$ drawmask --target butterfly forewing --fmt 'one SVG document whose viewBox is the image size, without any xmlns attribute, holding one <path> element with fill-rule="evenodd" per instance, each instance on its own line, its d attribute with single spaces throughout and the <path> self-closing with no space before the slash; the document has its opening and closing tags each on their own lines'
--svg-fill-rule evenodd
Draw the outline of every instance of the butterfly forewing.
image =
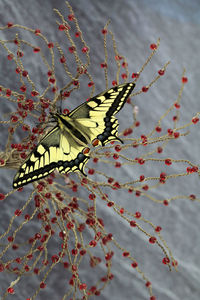
<svg viewBox="0 0 200 300">
<path fill-rule="evenodd" d="M 68 116 L 75 120 L 74 121 L 77 127 L 84 133 L 88 135 L 91 143 L 95 139 L 99 139 L 103 146 L 113 140 L 118 140 L 117 136 L 118 132 L 117 130 L 119 125 L 117 119 L 113 116 L 120 111 L 134 88 L 135 84 L 133 83 L 127 83 L 112 88 L 92 98 L 87 102 L 84 103 L 71 112 Z"/>
<path fill-rule="evenodd" d="M 43 178 L 47 176 L 51 173 L 56 169 L 61 173 L 67 173 L 73 171 L 81 171 L 84 175 L 84 167 L 89 158 L 81 152 L 85 147 L 76 143 L 71 135 L 67 132 L 62 133 L 59 127 L 56 127 L 42 139 L 37 146 L 31 153 L 25 161 L 17 173 L 14 179 L 13 184 L 13 188 L 18 188 L 26 184 Z"/>
<path fill-rule="evenodd" d="M 56 126 L 39 142 L 37 146 L 30 154 L 26 159 L 15 176 L 13 182 L 13 187 L 18 188 L 28 183 L 45 177 L 52 172 L 56 167 L 57 154 L 57 150 L 59 147 L 60 134 L 59 127 Z"/>
</svg>

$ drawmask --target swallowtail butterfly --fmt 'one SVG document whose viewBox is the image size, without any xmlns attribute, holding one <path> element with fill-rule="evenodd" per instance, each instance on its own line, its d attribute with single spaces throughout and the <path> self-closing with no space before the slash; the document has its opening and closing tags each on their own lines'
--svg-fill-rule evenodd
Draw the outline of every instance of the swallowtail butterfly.
<svg viewBox="0 0 200 300">
<path fill-rule="evenodd" d="M 135 82 L 118 85 L 101 93 L 82 104 L 66 115 L 57 113 L 52 115 L 58 124 L 44 136 L 35 148 L 24 161 L 14 178 L 13 183 L 13 188 L 19 188 L 31 182 L 38 180 L 47 176 L 56 169 L 61 173 L 66 173 L 79 171 L 85 175 L 84 168 L 90 157 L 86 150 L 89 143 L 95 146 L 95 141 L 97 141 L 103 146 L 108 143 L 115 140 L 121 140 L 117 137 L 118 133 L 118 121 L 115 116 L 122 108 L 135 86 Z"/>
</svg>

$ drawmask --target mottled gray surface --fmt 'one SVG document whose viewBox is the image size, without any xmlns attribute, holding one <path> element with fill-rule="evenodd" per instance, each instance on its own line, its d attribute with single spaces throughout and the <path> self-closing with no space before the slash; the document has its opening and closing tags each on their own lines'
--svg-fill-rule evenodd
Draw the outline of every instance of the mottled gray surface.
<svg viewBox="0 0 200 300">
<path fill-rule="evenodd" d="M 96 91 L 100 92 L 105 88 L 102 71 L 99 66 L 103 59 L 103 53 L 101 29 L 108 19 L 112 19 L 110 27 L 115 34 L 120 53 L 126 56 L 130 72 L 138 71 L 149 53 L 149 45 L 161 37 L 161 45 L 158 52 L 142 75 L 138 84 L 139 88 L 152 80 L 158 69 L 169 59 L 171 63 L 165 76 L 155 84 L 149 92 L 138 96 L 135 100 L 140 109 L 139 118 L 143 126 L 137 133 L 148 133 L 150 128 L 154 127 L 158 119 L 176 98 L 181 84 L 180 80 L 183 68 L 186 68 L 189 81 L 184 91 L 181 115 L 185 122 L 190 121 L 195 112 L 200 111 L 199 99 L 200 65 L 199 55 L 200 17 L 200 1 L 177 0 L 173 1 L 145 0 L 105 1 L 77 0 L 71 2 L 87 42 L 91 49 L 92 59 L 92 65 L 90 69 L 96 84 Z M 112 232 L 121 245 L 125 245 L 133 254 L 141 268 L 150 279 L 153 285 L 153 292 L 159 300 L 174 300 L 185 299 L 198 300 L 200 296 L 200 264 L 199 260 L 200 240 L 199 228 L 200 224 L 199 217 L 200 208 L 198 203 L 183 199 L 172 202 L 167 208 L 142 198 L 138 200 L 134 196 L 124 195 L 116 201 L 133 212 L 140 210 L 144 217 L 163 227 L 163 235 L 179 264 L 178 272 L 170 272 L 161 262 L 163 255 L 158 247 L 149 245 L 144 235 L 139 232 L 130 233 L 130 227 L 126 224 L 102 203 L 98 203 L 98 213 L 103 216 L 108 232 Z M 0 27 L 10 21 L 34 28 L 38 28 L 53 41 L 58 40 L 64 47 L 65 41 L 60 41 L 61 35 L 57 35 L 57 27 L 54 21 L 56 16 L 51 9 L 56 8 L 68 14 L 64 1 L 48 1 L 2 0 L 0 4 Z M 103 292 L 99 298 L 103 300 L 112 299 L 118 300 L 125 299 L 141 300 L 148 299 L 146 288 L 137 273 L 132 270 L 125 259 L 118 259 L 116 255 L 113 261 L 113 272 L 115 279 Z M 182 138 L 176 143 L 172 143 L 166 151 L 165 156 L 188 159 L 197 164 L 199 163 L 199 125 L 195 126 L 190 136 Z M 48 288 L 39 295 L 38 299 L 60 299 L 63 294 L 62 287 L 68 281 L 54 272 L 48 282 Z M 171 182 L 174 195 L 184 194 L 188 195 L 192 193 L 199 195 L 199 177 L 194 174 L 187 179 Z M 22 206 L 23 199 L 17 198 L 11 197 L 4 203 L 0 203 L 1 207 L 0 232 L 7 227 L 7 223 L 14 210 L 14 206 Z M 0 60 L 1 66 L 0 83 L 11 88 L 15 86 L 15 76 L 13 71 L 9 72 L 8 64 L 4 65 L 5 53 L 1 52 Z M 24 299 L 31 295 L 31 291 L 35 283 L 38 284 L 35 278 L 24 280 L 16 289 L 16 295 L 6 298 L 19 300 Z M 31 57 L 27 67 L 37 78 L 38 88 L 44 89 L 45 85 L 42 74 L 46 72 L 35 58 Z M 0 192 L 9 192 L 14 172 L 1 170 L 1 185 Z M 69 104 L 70 108 L 74 107 L 83 99 L 88 98 L 88 89 L 72 94 L 76 98 Z M 170 195 L 169 187 L 152 192 L 155 197 L 162 199 Z M 125 117 L 130 116 L 127 106 L 120 114 L 120 129 L 126 128 L 126 121 Z M 136 169 L 125 167 L 121 173 L 128 178 L 135 178 Z M 8 276 L 2 276 L 0 280 L 0 295 L 8 285 Z M 12 106 L 1 99 L 1 109 L 3 113 L 12 111 Z M 154 165 L 146 164 L 143 169 L 146 174 L 151 174 Z M 62 74 L 58 74 L 59 88 L 66 84 Z M 6 126 L 1 131 L 1 149 L 3 149 Z M 88 270 L 81 270 L 82 278 L 89 276 Z M 133 149 L 133 158 L 139 155 L 138 150 Z M 164 127 L 172 126 L 169 120 L 164 122 Z M 6 31 L 0 32 L 1 38 L 5 38 Z M 110 70 L 110 76 L 114 71 L 114 67 Z M 33 223 L 33 231 L 37 225 Z M 30 185 L 26 190 L 32 190 Z M 184 171 L 184 164 L 182 169 L 177 171 Z"/>
</svg>

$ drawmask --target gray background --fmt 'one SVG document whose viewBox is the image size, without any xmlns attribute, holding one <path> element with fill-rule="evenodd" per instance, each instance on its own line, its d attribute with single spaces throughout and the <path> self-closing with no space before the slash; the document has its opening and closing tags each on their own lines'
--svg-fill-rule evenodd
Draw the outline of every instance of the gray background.
<svg viewBox="0 0 200 300">
<path fill-rule="evenodd" d="M 103 53 L 101 29 L 108 19 L 112 19 L 110 27 L 115 34 L 119 51 L 127 58 L 130 73 L 138 71 L 149 53 L 149 45 L 160 37 L 161 45 L 158 52 L 142 75 L 138 85 L 138 90 L 144 85 L 150 82 L 164 63 L 170 59 L 171 63 L 165 76 L 155 84 L 149 92 L 138 96 L 135 100 L 140 110 L 139 119 L 143 125 L 137 134 L 149 132 L 149 128 L 153 128 L 158 119 L 177 97 L 180 86 L 183 67 L 186 68 L 189 81 L 184 91 L 181 117 L 187 123 L 200 108 L 199 102 L 200 62 L 199 58 L 200 14 L 200 1 L 196 0 L 179 0 L 171 1 L 145 0 L 105 1 L 77 0 L 70 2 L 79 21 L 84 37 L 91 49 L 92 61 L 90 71 L 96 84 L 96 92 L 100 92 L 105 89 L 103 73 L 99 66 L 103 59 Z M 170 300 L 187 299 L 196 300 L 200 298 L 200 274 L 199 249 L 200 245 L 199 224 L 199 203 L 183 199 L 172 202 L 167 208 L 143 198 L 138 199 L 133 196 L 122 194 L 117 195 L 113 193 L 113 197 L 117 198 L 119 204 L 134 212 L 139 209 L 145 218 L 150 220 L 155 224 L 161 225 L 163 229 L 162 234 L 179 263 L 178 272 L 170 272 L 161 262 L 163 255 L 158 247 L 150 245 L 144 235 L 136 231 L 132 233 L 127 225 L 109 209 L 105 209 L 105 203 L 98 203 L 98 213 L 103 216 L 108 232 L 112 232 L 120 243 L 133 253 L 141 268 L 150 279 L 153 285 L 153 293 L 161 300 Z M 58 40 L 62 46 L 67 45 L 67 41 L 57 34 L 57 26 L 55 22 L 55 15 L 52 9 L 57 8 L 67 16 L 68 12 L 64 1 L 30 0 L 16 1 L 6 0 L 0 2 L 0 20 L 2 26 L 10 21 L 33 28 L 38 28 L 53 41 Z M 102 293 L 99 299 L 129 299 L 140 300 L 149 298 L 143 282 L 135 271 L 130 268 L 130 264 L 116 255 L 113 261 L 113 272 L 115 278 Z M 198 164 L 199 160 L 199 123 L 191 131 L 191 135 L 172 143 L 165 152 L 164 157 L 183 158 Z M 159 199 L 179 194 L 188 195 L 193 193 L 199 195 L 199 177 L 195 174 L 183 179 L 169 182 L 167 186 L 160 190 L 154 191 L 153 195 Z M 38 299 L 61 299 L 64 292 L 62 287 L 67 281 L 54 272 L 48 282 L 48 288 L 39 294 Z M 14 210 L 23 205 L 23 197 L 11 197 L 1 204 L 0 232 L 7 228 L 8 221 Z M 1 51 L 1 67 L 0 82 L 5 86 L 14 88 L 16 75 L 9 68 L 9 63 L 5 64 L 5 52 Z M 16 289 L 15 297 L 9 295 L 7 299 L 24 299 L 31 295 L 34 287 L 39 282 L 34 278 L 24 280 Z M 37 78 L 38 88 L 44 88 L 46 83 L 43 79 L 44 71 L 35 57 L 30 57 L 27 67 Z M 9 192 L 14 173 L 12 170 L 1 170 L 1 192 Z M 68 104 L 68 108 L 73 108 L 82 100 L 88 97 L 88 89 L 83 89 L 73 94 L 73 103 Z M 122 176 L 128 178 L 134 178 L 138 176 L 137 170 L 127 166 L 122 171 Z M 129 116 L 127 106 L 120 114 L 120 128 L 123 129 L 127 126 L 125 117 Z M 8 276 L 0 277 L 0 294 L 4 291 L 10 281 Z M 7 103 L 2 98 L 1 109 L 3 113 L 12 111 L 12 105 Z M 144 167 L 145 174 L 153 174 L 154 166 L 147 163 Z M 6 134 L 6 125 L 1 130 L 1 150 L 4 146 L 4 138 Z M 60 87 L 65 84 L 65 77 L 61 74 L 57 74 Z M 173 165 L 172 170 L 178 172 L 186 170 L 184 165 L 176 170 L 177 165 Z M 164 121 L 163 129 L 172 125 L 171 119 Z M 88 270 L 81 270 L 82 278 L 89 276 Z M 139 155 L 139 150 L 134 149 L 133 158 Z M 0 37 L 4 39 L 7 32 L 3 30 Z M 114 66 L 110 66 L 110 74 L 115 71 Z M 33 221 L 33 229 L 38 227 Z M 25 191 L 32 190 L 30 185 Z M 20 141 L 18 136 L 15 141 Z"/>
</svg>

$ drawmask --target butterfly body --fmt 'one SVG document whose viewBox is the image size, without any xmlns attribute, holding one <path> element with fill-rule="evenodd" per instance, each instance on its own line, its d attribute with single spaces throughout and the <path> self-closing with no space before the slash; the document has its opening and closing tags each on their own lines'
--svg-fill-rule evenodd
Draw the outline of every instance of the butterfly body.
<svg viewBox="0 0 200 300">
<path fill-rule="evenodd" d="M 88 144 L 93 144 L 94 140 L 98 140 L 102 146 L 114 140 L 121 140 L 117 137 L 118 133 L 118 121 L 114 115 L 120 111 L 132 91 L 135 85 L 134 83 L 127 83 L 112 88 L 90 99 L 89 101 L 85 102 L 66 115 L 57 113 L 51 115 L 58 124 L 44 136 L 33 151 L 29 155 L 25 160 L 13 180 L 13 187 L 17 188 L 34 181 L 38 180 L 47 176 L 56 169 L 61 173 L 75 172 L 78 171 L 85 175 L 84 168 L 89 159 L 89 154 L 85 153 Z"/>
<path fill-rule="evenodd" d="M 66 135 L 66 132 L 72 136 L 77 142 L 78 143 L 83 145 L 86 147 L 87 145 L 90 141 L 89 137 L 81 131 L 81 127 L 79 126 L 78 125 L 76 119 L 72 119 L 67 115 L 55 113 L 57 114 L 53 115 L 54 118 L 57 119 L 57 124 L 62 134 Z"/>
</svg>

